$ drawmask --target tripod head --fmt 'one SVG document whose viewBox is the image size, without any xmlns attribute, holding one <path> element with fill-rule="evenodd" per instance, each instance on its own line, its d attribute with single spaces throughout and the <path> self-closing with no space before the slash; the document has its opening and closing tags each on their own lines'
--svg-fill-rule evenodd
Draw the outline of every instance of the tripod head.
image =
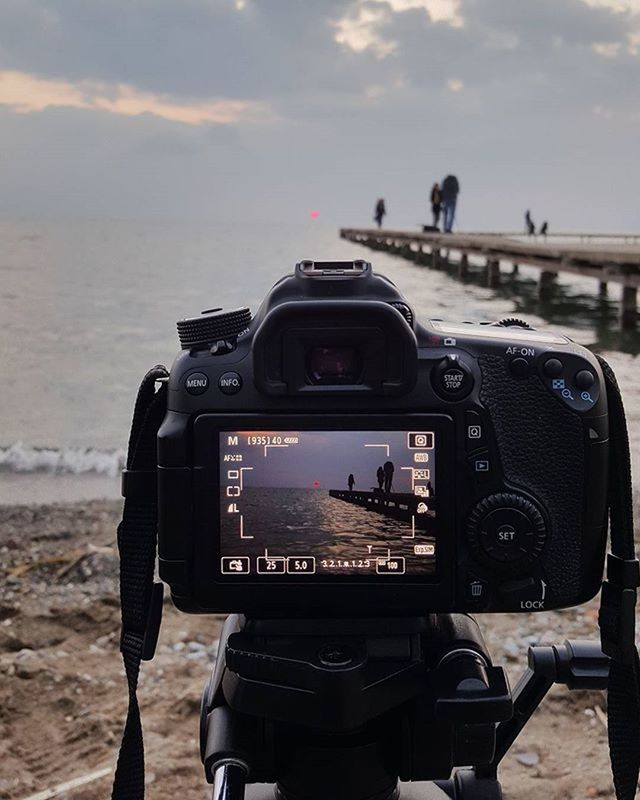
<svg viewBox="0 0 640 800">
<path fill-rule="evenodd" d="M 504 669 L 493 666 L 477 624 L 470 616 L 441 614 L 415 618 L 331 620 L 248 620 L 236 615 L 228 618 L 221 637 L 218 661 L 203 696 L 201 738 L 202 757 L 208 780 L 213 783 L 218 768 L 232 765 L 252 783 L 276 783 L 282 800 L 318 800 L 330 797 L 340 800 L 389 800 L 398 794 L 398 781 L 449 780 L 453 767 L 470 764 L 490 766 L 496 752 L 496 723 L 510 719 L 514 708 Z"/>
</svg>

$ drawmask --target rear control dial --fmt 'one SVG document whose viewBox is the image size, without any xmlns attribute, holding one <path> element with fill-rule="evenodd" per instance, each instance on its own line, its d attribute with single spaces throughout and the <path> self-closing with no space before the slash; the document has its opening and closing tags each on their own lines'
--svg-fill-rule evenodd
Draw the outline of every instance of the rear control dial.
<svg viewBox="0 0 640 800">
<path fill-rule="evenodd" d="M 534 504 L 522 496 L 509 493 L 501 493 L 484 498 L 472 511 L 467 524 L 467 534 L 470 545 L 480 560 L 494 568 L 502 566 L 506 570 L 515 571 L 537 559 L 542 551 L 546 536 L 544 519 Z"/>
</svg>

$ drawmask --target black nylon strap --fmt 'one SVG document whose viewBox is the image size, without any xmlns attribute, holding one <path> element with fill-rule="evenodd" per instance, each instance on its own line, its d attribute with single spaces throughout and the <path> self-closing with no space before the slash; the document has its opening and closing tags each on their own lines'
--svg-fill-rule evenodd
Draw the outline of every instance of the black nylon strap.
<svg viewBox="0 0 640 800">
<path fill-rule="evenodd" d="M 611 554 L 608 558 L 607 579 L 603 585 L 599 621 L 603 651 L 611 657 L 608 687 L 608 735 L 614 786 L 618 800 L 633 800 L 636 795 L 640 766 L 640 662 L 635 642 L 635 610 L 637 589 L 640 573 L 635 555 L 631 466 L 627 427 L 621 394 L 613 371 L 606 361 L 599 357 L 606 384 L 610 428 L 609 499 Z"/>
<path fill-rule="evenodd" d="M 120 588 L 122 621 L 121 648 L 128 686 L 129 704 L 112 791 L 112 800 L 142 800 L 144 796 L 144 756 L 142 731 L 137 694 L 138 680 L 141 658 L 152 656 L 149 640 L 157 630 L 147 635 L 148 622 L 152 608 L 157 608 L 157 593 L 154 589 L 153 579 L 156 556 L 157 526 L 157 485 L 147 477 L 149 472 L 157 472 L 157 432 L 166 412 L 167 385 L 164 381 L 169 375 L 163 366 L 155 366 L 143 379 L 136 400 L 127 456 L 127 481 L 132 490 L 126 491 L 122 521 L 118 527 L 118 546 L 120 558 Z M 163 380 L 157 392 L 155 387 L 158 380 Z M 140 473 L 140 480 L 136 483 L 136 473 Z M 140 484 L 145 487 L 144 493 L 139 490 Z"/>
</svg>

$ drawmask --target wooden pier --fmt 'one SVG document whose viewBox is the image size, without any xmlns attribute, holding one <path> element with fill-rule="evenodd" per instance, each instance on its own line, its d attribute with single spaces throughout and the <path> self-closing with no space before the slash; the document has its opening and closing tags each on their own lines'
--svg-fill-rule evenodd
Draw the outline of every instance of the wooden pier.
<svg viewBox="0 0 640 800">
<path fill-rule="evenodd" d="M 540 269 L 539 294 L 541 299 L 549 298 L 557 273 L 566 272 L 593 278 L 599 282 L 600 293 L 605 293 L 608 282 L 622 284 L 620 323 L 622 330 L 636 329 L 638 319 L 637 296 L 640 285 L 640 236 L 621 233 L 614 244 L 610 234 L 564 234 L 560 237 L 538 236 L 516 238 L 516 234 L 484 233 L 418 233 L 378 229 L 362 229 L 344 228 L 339 231 L 342 238 L 378 250 L 388 251 L 418 263 L 438 266 L 445 252 L 448 263 L 452 253 L 457 255 L 457 275 L 464 278 L 469 269 L 469 257 L 481 258 L 484 262 L 487 285 L 494 289 L 500 284 L 501 264 L 511 263 L 514 273 L 522 263 Z"/>
<path fill-rule="evenodd" d="M 402 521 L 410 523 L 414 520 L 415 527 L 425 531 L 433 524 L 435 516 L 435 500 L 433 496 L 424 498 L 410 493 L 385 493 L 381 491 L 365 491 L 329 490 L 330 496 L 335 498 Z M 427 510 L 419 510 L 420 504 L 427 506 Z"/>
</svg>

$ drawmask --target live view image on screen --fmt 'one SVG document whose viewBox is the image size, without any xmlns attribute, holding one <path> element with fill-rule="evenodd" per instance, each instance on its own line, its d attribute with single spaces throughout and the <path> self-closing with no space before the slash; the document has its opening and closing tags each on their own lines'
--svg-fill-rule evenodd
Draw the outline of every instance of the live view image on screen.
<svg viewBox="0 0 640 800">
<path fill-rule="evenodd" d="M 255 431 L 230 431 L 220 432 L 220 570 L 223 575 L 282 576 L 329 576 L 429 575 L 435 571 L 436 542 L 435 435 L 430 431 Z"/>
</svg>

